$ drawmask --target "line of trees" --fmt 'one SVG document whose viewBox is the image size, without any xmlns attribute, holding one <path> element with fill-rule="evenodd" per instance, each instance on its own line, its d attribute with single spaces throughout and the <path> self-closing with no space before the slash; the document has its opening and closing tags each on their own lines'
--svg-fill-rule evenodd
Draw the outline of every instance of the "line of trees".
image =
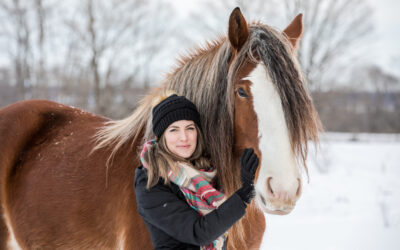
<svg viewBox="0 0 400 250">
<path fill-rule="evenodd" d="M 351 132 L 371 132 L 376 133 L 380 132 L 391 133 L 400 133 L 400 79 L 376 66 L 370 66 L 357 69 L 349 79 L 347 84 L 343 87 L 322 91 L 319 90 L 312 93 L 315 104 L 325 128 L 328 131 Z"/>
</svg>

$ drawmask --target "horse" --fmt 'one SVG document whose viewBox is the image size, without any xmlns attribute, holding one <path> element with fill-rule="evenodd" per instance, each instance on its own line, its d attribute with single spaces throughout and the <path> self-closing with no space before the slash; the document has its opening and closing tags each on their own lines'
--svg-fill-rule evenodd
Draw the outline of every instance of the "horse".
<svg viewBox="0 0 400 250">
<path fill-rule="evenodd" d="M 179 59 L 179 65 L 168 74 L 160 85 L 145 96 L 130 116 L 120 120 L 113 120 L 72 107 L 45 100 L 28 100 L 9 105 L 0 110 L 0 213 L 0 249 L 152 249 L 151 238 L 137 210 L 133 184 L 135 168 L 140 165 L 138 151 L 150 129 L 152 101 L 161 91 L 173 90 L 193 101 L 199 110 L 206 144 L 211 158 L 218 171 L 218 183 L 229 196 L 240 187 L 240 154 L 244 148 L 253 148 L 260 159 L 255 181 L 255 199 L 247 208 L 246 215 L 229 230 L 228 249 L 256 249 L 260 247 L 266 225 L 264 213 L 287 214 L 292 211 L 301 194 L 303 174 L 306 170 L 307 146 L 308 141 L 318 142 L 318 135 L 321 125 L 296 59 L 296 50 L 303 30 L 301 13 L 282 32 L 259 22 L 247 23 L 240 10 L 236 7 L 230 15 L 227 36 L 223 36 Z"/>
</svg>

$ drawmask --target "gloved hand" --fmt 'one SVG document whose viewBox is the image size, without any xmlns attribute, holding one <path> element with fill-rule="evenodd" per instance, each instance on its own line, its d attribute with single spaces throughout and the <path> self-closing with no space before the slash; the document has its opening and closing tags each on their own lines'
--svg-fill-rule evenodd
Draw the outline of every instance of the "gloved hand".
<svg viewBox="0 0 400 250">
<path fill-rule="evenodd" d="M 254 181 L 255 175 L 259 162 L 259 160 L 253 149 L 248 149 L 248 148 L 243 151 L 243 152 L 240 159 L 241 165 L 241 175 L 242 187 L 235 192 L 241 197 L 241 198 L 246 205 L 249 204 L 254 197 Z"/>
</svg>

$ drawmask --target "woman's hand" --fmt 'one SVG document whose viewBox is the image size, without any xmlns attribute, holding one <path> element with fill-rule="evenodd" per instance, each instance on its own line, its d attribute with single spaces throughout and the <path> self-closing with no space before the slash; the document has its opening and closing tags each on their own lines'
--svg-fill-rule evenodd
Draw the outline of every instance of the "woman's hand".
<svg viewBox="0 0 400 250">
<path fill-rule="evenodd" d="M 259 160 L 253 149 L 246 148 L 243 152 L 240 159 L 241 167 L 241 175 L 242 187 L 238 190 L 236 192 L 241 198 L 245 204 L 249 204 L 254 197 L 254 181 L 255 175 L 259 162 Z"/>
</svg>

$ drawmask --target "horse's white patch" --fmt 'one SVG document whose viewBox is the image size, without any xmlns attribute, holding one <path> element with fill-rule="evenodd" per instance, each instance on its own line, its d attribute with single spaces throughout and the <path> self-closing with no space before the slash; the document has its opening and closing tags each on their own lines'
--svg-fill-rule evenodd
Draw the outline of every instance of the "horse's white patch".
<svg viewBox="0 0 400 250">
<path fill-rule="evenodd" d="M 4 220 L 9 232 L 9 238 L 7 242 L 7 245 L 8 249 L 15 250 L 22 250 L 22 249 L 19 245 L 15 238 L 14 232 L 13 231 L 13 227 L 12 229 L 11 224 L 7 215 L 4 212 L 3 216 Z"/>
<path fill-rule="evenodd" d="M 125 235 L 125 231 L 122 231 L 120 234 L 117 244 L 117 245 L 116 249 L 123 250 L 125 249 L 125 240 L 126 242 Z"/>
<path fill-rule="evenodd" d="M 298 186 L 299 171 L 290 145 L 289 134 L 286 123 L 280 97 L 275 86 L 269 76 L 263 63 L 259 63 L 253 71 L 244 79 L 252 81 L 251 92 L 253 96 L 253 103 L 258 122 L 259 149 L 262 155 L 262 160 L 255 190 L 265 198 L 267 198 L 267 179 L 272 176 L 271 180 L 275 195 L 282 196 L 282 199 L 286 199 L 296 193 Z"/>
</svg>

